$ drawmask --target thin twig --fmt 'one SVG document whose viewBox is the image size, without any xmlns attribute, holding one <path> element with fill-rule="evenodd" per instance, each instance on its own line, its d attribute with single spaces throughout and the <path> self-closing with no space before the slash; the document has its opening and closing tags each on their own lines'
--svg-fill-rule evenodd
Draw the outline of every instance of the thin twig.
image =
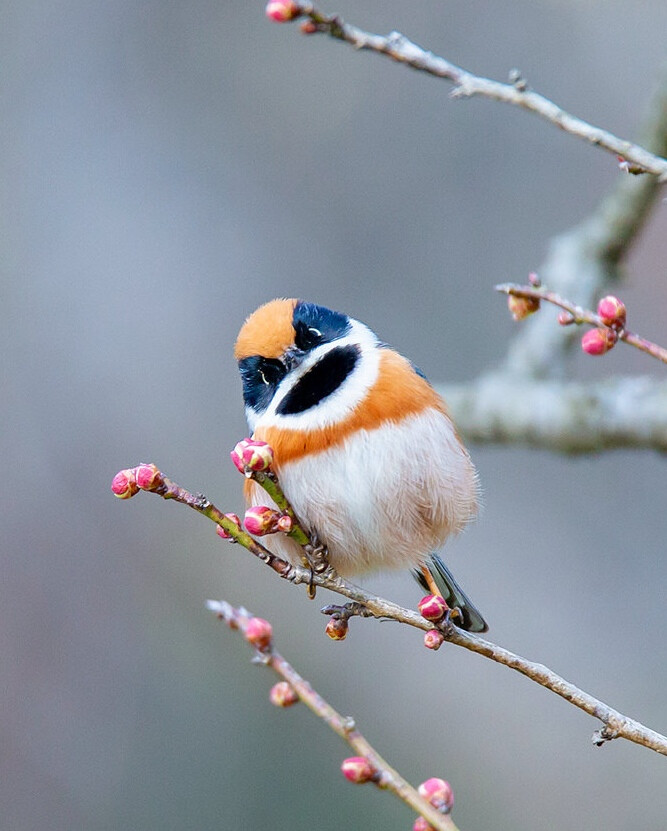
<svg viewBox="0 0 667 831">
<path fill-rule="evenodd" d="M 547 302 L 560 308 L 569 313 L 568 323 L 579 325 L 585 323 L 601 328 L 608 328 L 599 315 L 562 297 L 558 294 L 544 286 L 521 285 L 512 283 L 506 283 L 495 286 L 497 291 L 508 295 Z M 667 364 L 667 349 L 660 346 L 624 328 L 613 329 L 619 339 Z"/>
<path fill-rule="evenodd" d="M 232 538 L 272 568 L 275 573 L 295 584 L 303 583 L 328 589 L 361 604 L 375 618 L 392 619 L 425 631 L 433 629 L 434 625 L 415 611 L 407 609 L 356 586 L 343 579 L 330 568 L 322 574 L 313 573 L 311 569 L 291 564 L 272 554 L 251 537 L 236 526 L 228 521 L 223 513 L 213 506 L 203 495 L 195 496 L 169 480 L 154 466 L 149 465 L 122 472 L 126 474 L 150 466 L 155 472 L 154 481 L 149 490 L 167 499 L 173 499 L 187 505 L 222 527 Z M 598 744 L 616 738 L 624 738 L 667 756 L 667 737 L 620 713 L 564 679 L 545 666 L 526 659 L 476 635 L 461 630 L 450 624 L 442 628 L 445 638 L 452 643 L 478 653 L 523 674 L 603 722 L 603 727 L 595 733 L 593 739 Z"/>
<path fill-rule="evenodd" d="M 418 70 L 449 81 L 455 85 L 450 95 L 455 98 L 469 98 L 476 95 L 520 107 L 536 114 L 563 130 L 628 161 L 648 172 L 655 174 L 661 182 L 667 180 L 667 159 L 657 156 L 638 144 L 622 139 L 567 112 L 547 98 L 527 88 L 525 80 L 521 78 L 510 84 L 502 83 L 476 75 L 419 46 L 400 33 L 395 31 L 386 36 L 370 33 L 345 22 L 338 16 L 320 12 L 314 5 L 302 5 L 302 12 L 310 19 L 312 26 L 306 30 L 310 33 L 321 32 L 348 43 L 361 50 L 367 50 L 384 55 Z"/>
<path fill-rule="evenodd" d="M 374 784 L 391 792 L 421 815 L 427 819 L 431 826 L 439 831 L 459 831 L 449 815 L 442 814 L 426 801 L 372 746 L 357 728 L 353 719 L 340 715 L 304 678 L 300 676 L 287 660 L 271 646 L 269 650 L 259 653 L 257 662 L 267 666 L 288 682 L 303 703 L 361 756 L 365 757 L 378 775 Z M 227 622 L 231 628 L 244 632 L 248 621 L 252 616 L 244 609 L 236 609 L 226 602 L 209 600 L 206 606 L 219 617 Z"/>
</svg>

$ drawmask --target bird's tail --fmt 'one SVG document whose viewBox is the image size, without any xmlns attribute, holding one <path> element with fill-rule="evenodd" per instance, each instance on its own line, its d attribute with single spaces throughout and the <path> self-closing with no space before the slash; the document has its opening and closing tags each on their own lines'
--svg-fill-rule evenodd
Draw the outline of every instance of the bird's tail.
<svg viewBox="0 0 667 831">
<path fill-rule="evenodd" d="M 434 554 L 428 562 L 419 570 L 414 570 L 413 573 L 416 579 L 425 590 L 433 593 L 433 586 L 437 587 L 437 593 L 441 595 L 452 610 L 458 609 L 459 613 L 457 617 L 452 616 L 452 620 L 459 628 L 472 632 L 484 632 L 488 630 L 488 625 L 482 616 L 460 587 L 447 567 L 439 556 Z"/>
</svg>

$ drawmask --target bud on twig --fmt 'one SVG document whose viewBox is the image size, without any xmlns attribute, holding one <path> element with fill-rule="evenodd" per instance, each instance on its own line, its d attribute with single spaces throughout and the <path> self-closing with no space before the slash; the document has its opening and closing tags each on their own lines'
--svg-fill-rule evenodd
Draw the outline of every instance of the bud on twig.
<svg viewBox="0 0 667 831">
<path fill-rule="evenodd" d="M 450 784 L 446 781 L 437 777 L 433 777 L 420 784 L 418 788 L 419 794 L 438 810 L 443 813 L 448 813 L 453 806 L 454 802 L 453 791 Z"/>
<path fill-rule="evenodd" d="M 344 640 L 347 636 L 349 625 L 347 618 L 342 617 L 332 616 L 328 622 L 324 632 L 333 640 Z"/>
<path fill-rule="evenodd" d="M 298 703 L 300 699 L 293 687 L 286 681 L 276 683 L 271 689 L 269 696 L 271 703 L 276 706 L 286 708 Z"/>
<path fill-rule="evenodd" d="M 413 825 L 413 831 L 437 831 L 424 817 L 420 816 L 415 821 Z"/>
<path fill-rule="evenodd" d="M 355 784 L 364 784 L 376 778 L 376 772 L 368 760 L 364 757 L 351 757 L 344 760 L 341 766 L 341 770 L 344 776 L 351 782 Z"/>
<path fill-rule="evenodd" d="M 599 301 L 597 312 L 603 323 L 616 328 L 624 327 L 626 320 L 626 307 L 617 297 L 609 295 L 603 298 Z"/>
<path fill-rule="evenodd" d="M 282 517 L 281 513 L 267 506 L 253 506 L 245 511 L 244 521 L 244 525 L 247 531 L 255 536 L 263 536 L 269 534 L 276 533 L 279 529 L 279 523 Z"/>
<path fill-rule="evenodd" d="M 135 470 L 135 477 L 138 488 L 147 491 L 155 491 L 163 481 L 163 476 L 157 467 L 153 464 L 140 464 Z"/>
<path fill-rule="evenodd" d="M 591 330 L 584 334 L 581 341 L 582 350 L 588 354 L 596 356 L 604 354 L 610 350 L 616 343 L 618 339 L 618 335 L 612 329 L 604 328 L 597 328 Z"/>
<path fill-rule="evenodd" d="M 508 297 L 508 308 L 515 321 L 523 320 L 535 312 L 540 308 L 540 301 L 536 298 L 515 296 L 510 294 Z"/>
<path fill-rule="evenodd" d="M 431 629 L 424 634 L 424 644 L 426 648 L 437 651 L 445 640 L 443 633 L 436 629 Z"/>
<path fill-rule="evenodd" d="M 271 646 L 272 634 L 272 625 L 267 621 L 258 617 L 253 617 L 248 620 L 245 629 L 245 637 L 248 642 L 261 652 L 267 652 Z"/>
<path fill-rule="evenodd" d="M 427 595 L 419 601 L 418 608 L 421 615 L 426 619 L 430 621 L 439 621 L 444 617 L 449 608 L 445 600 L 440 595 Z"/>
<path fill-rule="evenodd" d="M 230 456 L 234 464 L 241 473 L 247 474 L 249 471 L 254 472 L 261 472 L 270 469 L 273 462 L 273 450 L 267 443 L 262 441 L 246 438 L 237 443 L 233 450 L 231 451 Z"/>
<path fill-rule="evenodd" d="M 139 488 L 136 481 L 136 468 L 120 470 L 113 478 L 111 486 L 112 491 L 118 498 L 125 499 L 130 498 L 138 492 Z"/>
<path fill-rule="evenodd" d="M 236 514 L 230 513 L 226 513 L 224 516 L 236 525 L 239 530 L 241 530 L 241 522 L 239 518 Z M 216 528 L 216 533 L 223 539 L 234 539 L 223 527 L 218 525 Z"/>
<path fill-rule="evenodd" d="M 288 22 L 298 17 L 302 14 L 302 7 L 292 0 L 270 0 L 266 6 L 265 12 L 268 17 L 275 22 Z"/>
</svg>

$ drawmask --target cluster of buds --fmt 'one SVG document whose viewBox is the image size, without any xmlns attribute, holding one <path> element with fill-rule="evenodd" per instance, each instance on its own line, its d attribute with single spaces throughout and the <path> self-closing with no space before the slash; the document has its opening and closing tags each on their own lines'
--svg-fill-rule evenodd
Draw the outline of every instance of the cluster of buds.
<svg viewBox="0 0 667 831">
<path fill-rule="evenodd" d="M 275 22 L 289 22 L 299 17 L 303 12 L 303 8 L 293 0 L 269 0 L 266 6 L 265 12 L 268 18 Z"/>
<path fill-rule="evenodd" d="M 290 683 L 286 681 L 276 683 L 271 689 L 269 696 L 271 703 L 275 706 L 283 708 L 290 707 L 299 702 L 299 697 L 295 690 Z"/>
<path fill-rule="evenodd" d="M 362 756 L 357 757 L 351 757 L 344 760 L 341 766 L 341 770 L 346 779 L 354 784 L 363 784 L 373 781 L 377 781 L 379 777 L 378 773 L 368 760 Z"/>
<path fill-rule="evenodd" d="M 450 813 L 454 803 L 453 791 L 450 784 L 446 781 L 439 778 L 433 777 L 420 784 L 418 788 L 418 793 L 436 809 L 442 814 L 446 814 Z M 413 826 L 413 831 L 434 831 L 433 826 L 431 826 L 425 818 L 420 816 L 418 817 Z"/>
<path fill-rule="evenodd" d="M 266 472 L 272 467 L 274 454 L 272 448 L 265 442 L 249 438 L 239 441 L 230 454 L 232 461 L 238 470 L 243 474 L 249 477 L 255 472 Z"/>
<path fill-rule="evenodd" d="M 245 626 L 244 633 L 246 640 L 260 652 L 269 652 L 272 640 L 272 625 L 267 621 L 257 617 L 251 617 L 247 622 Z"/>
<path fill-rule="evenodd" d="M 329 620 L 326 626 L 325 631 L 326 635 L 333 640 L 341 641 L 345 639 L 348 633 L 349 623 L 347 617 L 337 615 L 333 615 Z"/>
<path fill-rule="evenodd" d="M 450 609 L 445 600 L 439 595 L 426 595 L 419 602 L 418 607 L 420 614 L 427 620 L 436 623 L 442 620 Z M 435 628 L 426 632 L 424 636 L 424 647 L 434 650 L 439 649 L 445 639 L 443 633 L 439 630 Z"/>
<path fill-rule="evenodd" d="M 163 484 L 164 479 L 162 474 L 154 464 L 141 464 L 133 468 L 121 470 L 114 476 L 111 486 L 112 491 L 118 498 L 127 499 L 135 495 L 139 490 L 154 491 Z"/>
<path fill-rule="evenodd" d="M 244 525 L 247 531 L 255 536 L 263 536 L 279 532 L 288 533 L 292 530 L 293 524 L 293 520 L 291 516 L 269 507 L 260 505 L 251 507 L 245 512 L 244 521 Z"/>
<path fill-rule="evenodd" d="M 585 333 L 581 341 L 582 350 L 589 355 L 600 355 L 604 354 L 614 347 L 618 340 L 619 334 L 624 328 L 626 320 L 626 307 L 617 297 L 609 295 L 603 298 L 598 302 L 597 314 L 604 326 L 593 329 Z"/>
</svg>

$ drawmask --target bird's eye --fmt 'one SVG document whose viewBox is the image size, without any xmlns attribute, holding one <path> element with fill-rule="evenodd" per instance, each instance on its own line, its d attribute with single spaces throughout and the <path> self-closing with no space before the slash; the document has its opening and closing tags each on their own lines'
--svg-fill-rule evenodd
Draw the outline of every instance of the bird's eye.
<svg viewBox="0 0 667 831">
<path fill-rule="evenodd" d="M 312 326 L 308 326 L 302 321 L 297 324 L 296 329 L 295 344 L 297 348 L 303 351 L 307 351 L 314 348 L 318 345 L 323 342 L 324 338 L 322 332 L 317 328 Z"/>
<path fill-rule="evenodd" d="M 258 364 L 256 370 L 262 383 L 268 387 L 279 384 L 286 372 L 284 365 L 280 361 L 273 359 L 261 359 Z"/>
</svg>

